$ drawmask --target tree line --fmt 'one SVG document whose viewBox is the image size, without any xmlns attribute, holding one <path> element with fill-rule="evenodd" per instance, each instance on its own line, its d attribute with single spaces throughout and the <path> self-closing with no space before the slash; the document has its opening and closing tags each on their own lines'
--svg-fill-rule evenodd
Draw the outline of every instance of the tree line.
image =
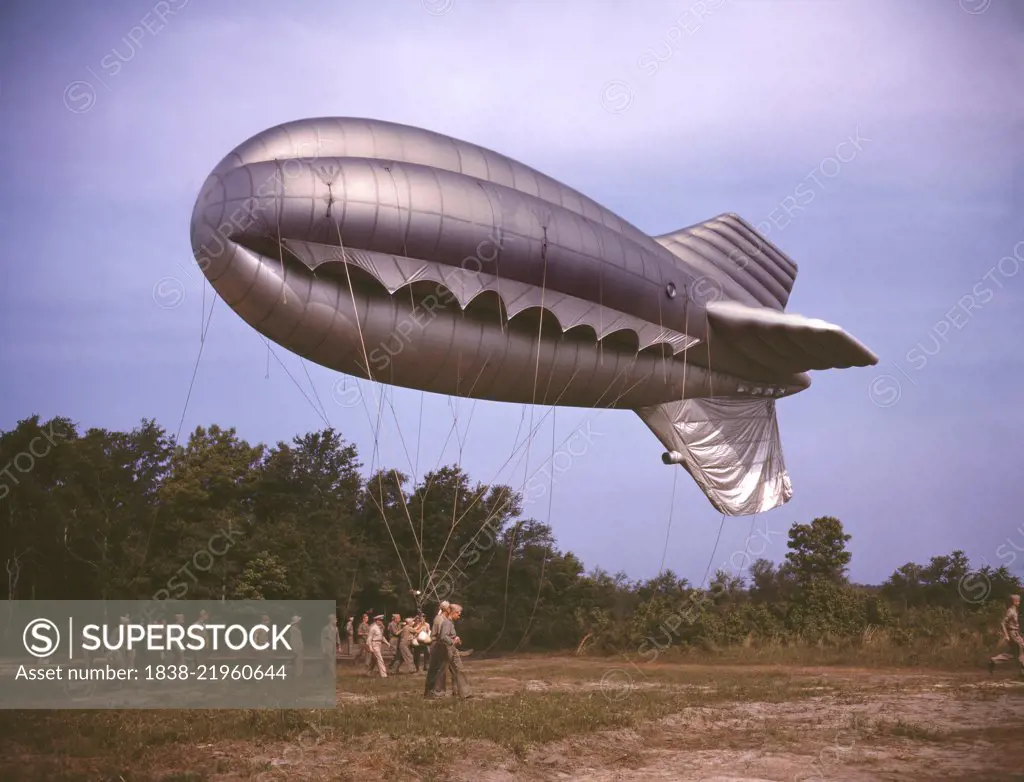
<svg viewBox="0 0 1024 782">
<path fill-rule="evenodd" d="M 754 644 L 847 643 L 881 632 L 894 645 L 930 644 L 957 634 L 977 634 L 998 618 L 999 607 L 1022 583 L 1006 567 L 974 569 L 962 551 L 899 567 L 882 586 L 858 585 L 849 582 L 850 538 L 837 518 L 821 517 L 788 529 L 788 553 L 781 564 L 759 558 L 737 575 L 718 570 L 707 585 L 693 584 L 670 571 L 644 581 L 585 567 L 575 555 L 558 549 L 550 526 L 522 515 L 522 497 L 506 485 L 481 485 L 455 464 L 440 468 L 414 481 L 397 469 L 380 469 L 364 477 L 357 449 L 330 427 L 270 446 L 245 442 L 233 429 L 200 426 L 181 444 L 151 419 L 126 432 L 92 428 L 82 432 L 70 419 L 33 416 L 0 434 L 0 555 L 5 571 L 0 593 L 6 599 L 335 599 L 341 617 L 368 611 L 409 614 L 421 605 L 431 611 L 441 598 L 467 603 L 460 633 L 470 646 L 483 650 L 548 649 L 631 652 L 646 659 L 671 648 L 716 648 Z"/>
</svg>

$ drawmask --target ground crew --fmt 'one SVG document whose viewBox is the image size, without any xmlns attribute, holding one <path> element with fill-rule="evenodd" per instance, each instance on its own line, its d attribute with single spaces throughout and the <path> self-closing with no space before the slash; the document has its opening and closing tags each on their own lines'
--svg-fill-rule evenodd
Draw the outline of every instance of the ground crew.
<svg viewBox="0 0 1024 782">
<path fill-rule="evenodd" d="M 337 655 L 340 650 L 340 641 L 337 623 L 337 617 L 333 614 L 328 614 L 328 622 L 322 630 L 321 635 L 321 651 L 323 659 L 324 671 L 325 676 L 329 677 L 334 675 L 336 663 Z"/>
<path fill-rule="evenodd" d="M 354 638 L 353 636 L 354 632 L 354 623 L 353 618 L 351 615 L 347 620 L 345 627 L 345 636 L 347 648 L 347 653 L 350 657 L 352 653 L 352 646 Z"/>
<path fill-rule="evenodd" d="M 430 640 L 430 626 L 426 621 L 422 613 L 418 613 L 413 621 L 414 629 L 414 637 L 412 649 L 415 669 L 418 673 L 421 669 L 425 672 L 427 668 L 427 659 Z M 421 635 L 425 630 L 428 641 L 424 642 L 421 639 Z"/>
<path fill-rule="evenodd" d="M 292 651 L 292 659 L 294 667 L 294 673 L 296 677 L 301 677 L 303 673 L 304 653 L 304 646 L 302 634 L 299 624 L 301 617 L 295 614 L 291 621 L 289 631 L 288 643 Z"/>
<path fill-rule="evenodd" d="M 391 620 L 387 627 L 387 631 L 386 638 L 389 642 L 393 642 L 400 632 L 402 628 L 401 619 L 400 615 L 396 613 L 392 615 Z"/>
<path fill-rule="evenodd" d="M 382 645 L 387 644 L 390 649 L 390 644 L 384 637 L 383 615 L 379 615 L 374 618 L 374 623 L 369 628 L 366 647 L 369 657 L 367 675 L 372 676 L 375 670 L 382 678 L 387 678 L 387 670 L 383 661 L 382 652 Z"/>
<path fill-rule="evenodd" d="M 354 661 L 357 664 L 365 661 L 365 657 L 367 653 L 367 643 L 370 627 L 367 614 L 362 614 L 361 622 L 357 629 L 357 654 Z"/>
<path fill-rule="evenodd" d="M 449 609 L 447 619 L 442 625 L 441 636 L 442 642 L 446 645 L 448 653 L 448 662 L 453 681 L 453 694 L 460 698 L 468 698 L 473 697 L 461 658 L 459 649 L 462 643 L 455 630 L 454 623 L 460 619 L 462 611 L 462 605 L 452 604 Z"/>
<path fill-rule="evenodd" d="M 416 625 L 413 618 L 408 618 L 405 622 L 398 634 L 397 651 L 390 667 L 389 672 L 393 674 L 399 674 L 403 664 L 412 664 L 413 660 L 412 649 L 412 642 L 414 637 Z"/>
<path fill-rule="evenodd" d="M 1010 595 L 1008 606 L 1001 624 L 1004 642 L 1010 645 L 1012 653 L 1002 653 L 991 657 L 988 666 L 990 675 L 997 664 L 1013 660 L 1017 661 L 1019 677 L 1024 678 L 1024 641 L 1020 634 L 1019 618 L 1018 611 L 1021 600 L 1019 595 Z"/>
<path fill-rule="evenodd" d="M 433 622 L 431 634 L 432 640 L 429 648 L 425 689 L 424 693 L 425 697 L 444 697 L 446 693 L 446 673 L 449 663 L 447 648 L 439 639 L 442 626 L 447 620 L 447 614 L 450 604 L 446 601 L 442 601 Z"/>
</svg>

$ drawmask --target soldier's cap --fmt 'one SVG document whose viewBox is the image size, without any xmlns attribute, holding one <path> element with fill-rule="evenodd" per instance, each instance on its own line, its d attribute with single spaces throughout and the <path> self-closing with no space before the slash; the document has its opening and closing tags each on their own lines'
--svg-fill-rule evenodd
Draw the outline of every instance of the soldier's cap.
<svg viewBox="0 0 1024 782">
<path fill-rule="evenodd" d="M 301 620 L 301 617 L 298 615 L 294 615 L 291 620 L 292 624 Z"/>
<path fill-rule="evenodd" d="M 374 620 L 382 620 L 384 619 L 384 615 L 381 614 L 374 617 Z"/>
</svg>

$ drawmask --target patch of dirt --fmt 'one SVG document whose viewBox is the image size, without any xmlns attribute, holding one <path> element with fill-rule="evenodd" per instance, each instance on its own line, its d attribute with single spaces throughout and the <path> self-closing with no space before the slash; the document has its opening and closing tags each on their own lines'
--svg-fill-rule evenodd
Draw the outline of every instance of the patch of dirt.
<svg viewBox="0 0 1024 782">
<path fill-rule="evenodd" d="M 158 764 L 172 757 L 178 768 L 129 770 L 123 780 L 195 779 L 203 782 L 349 780 L 396 777 L 405 780 L 459 780 L 463 782 L 548 782 L 803 782 L 898 782 L 935 779 L 962 781 L 1024 779 L 1024 684 L 986 674 L 771 666 L 707 666 L 654 663 L 632 681 L 635 688 L 706 692 L 729 686 L 761 685 L 782 676 L 786 688 L 770 700 L 696 698 L 697 705 L 632 728 L 584 734 L 516 752 L 483 740 L 392 739 L 387 735 L 343 737 L 312 724 L 294 741 L 247 741 L 241 738 L 197 745 L 170 744 Z M 525 659 L 477 660 L 467 666 L 474 693 L 484 698 L 602 689 L 608 670 L 617 670 L 615 662 L 533 657 Z M 363 681 L 353 672 L 339 674 L 339 702 L 362 704 L 371 711 L 376 703 L 422 687 L 422 676 L 396 681 Z M 58 759 L 49 754 L 21 758 L 22 767 L 35 769 L 30 779 L 118 779 L 90 773 L 104 758 Z M 433 735 L 435 725 L 426 724 L 423 736 Z M 799 696 L 787 701 L 782 693 L 799 691 Z M 662 671 L 661 681 L 649 671 Z"/>
</svg>

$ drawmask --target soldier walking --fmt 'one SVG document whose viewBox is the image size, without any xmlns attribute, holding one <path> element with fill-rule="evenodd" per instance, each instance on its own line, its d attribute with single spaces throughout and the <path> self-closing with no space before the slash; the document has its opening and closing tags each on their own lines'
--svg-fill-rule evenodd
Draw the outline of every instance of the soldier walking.
<svg viewBox="0 0 1024 782">
<path fill-rule="evenodd" d="M 367 641 L 370 630 L 370 626 L 368 614 L 363 613 L 361 621 L 356 630 L 357 646 L 357 652 L 354 661 L 357 664 L 364 663 L 368 652 Z"/>
<path fill-rule="evenodd" d="M 408 617 L 398 634 L 397 639 L 397 650 L 389 670 L 393 674 L 400 674 L 403 664 L 412 664 L 413 660 L 412 651 L 412 645 L 415 629 L 414 619 Z"/>
<path fill-rule="evenodd" d="M 292 659 L 294 667 L 294 676 L 299 677 L 303 676 L 304 660 L 304 643 L 301 629 L 299 625 L 301 617 L 297 615 L 293 615 L 290 625 L 288 641 L 292 651 Z"/>
<path fill-rule="evenodd" d="M 349 615 L 345 627 L 345 636 L 347 648 L 347 653 L 350 657 L 352 654 L 352 646 L 354 638 L 354 624 L 353 617 Z"/>
<path fill-rule="evenodd" d="M 1018 668 L 1018 676 L 1024 679 L 1024 640 L 1020 635 L 1019 617 L 1018 613 L 1021 600 L 1020 595 L 1010 595 L 1008 606 L 1001 624 L 1004 642 L 1010 645 L 1012 653 L 1001 653 L 990 658 L 988 665 L 989 673 L 992 674 L 996 665 L 1005 662 L 1016 660 Z"/>
<path fill-rule="evenodd" d="M 453 694 L 460 698 L 469 698 L 473 697 L 461 658 L 459 650 L 461 639 L 456 632 L 454 623 L 460 619 L 462 612 L 462 605 L 452 604 L 449 609 L 447 621 L 442 625 L 441 635 L 443 643 L 448 647 L 449 670 L 453 680 Z"/>
<path fill-rule="evenodd" d="M 423 631 L 427 631 L 428 638 L 430 626 L 426 621 L 422 613 L 418 613 L 413 621 L 414 631 L 414 639 L 412 648 L 415 671 L 418 673 L 422 669 L 425 673 L 427 666 L 427 656 L 429 643 L 420 642 L 419 637 Z"/>
<path fill-rule="evenodd" d="M 427 670 L 424 695 L 428 697 L 444 697 L 446 693 L 446 673 L 449 661 L 447 647 L 439 639 L 442 626 L 447 620 L 447 612 L 450 606 L 449 601 L 442 601 L 437 614 L 433 621 L 431 635 L 432 639 L 428 653 Z"/>
<path fill-rule="evenodd" d="M 369 654 L 369 658 L 367 674 L 372 676 L 375 670 L 383 678 L 387 678 L 387 670 L 382 658 L 382 645 L 387 644 L 390 649 L 390 644 L 384 637 L 383 615 L 379 615 L 374 618 L 374 623 L 370 625 L 367 640 L 367 650 Z"/>
<path fill-rule="evenodd" d="M 321 635 L 321 651 L 323 659 L 324 673 L 326 677 L 334 676 L 336 663 L 337 655 L 340 650 L 340 641 L 336 615 L 328 614 L 328 622 L 322 630 Z"/>
</svg>

